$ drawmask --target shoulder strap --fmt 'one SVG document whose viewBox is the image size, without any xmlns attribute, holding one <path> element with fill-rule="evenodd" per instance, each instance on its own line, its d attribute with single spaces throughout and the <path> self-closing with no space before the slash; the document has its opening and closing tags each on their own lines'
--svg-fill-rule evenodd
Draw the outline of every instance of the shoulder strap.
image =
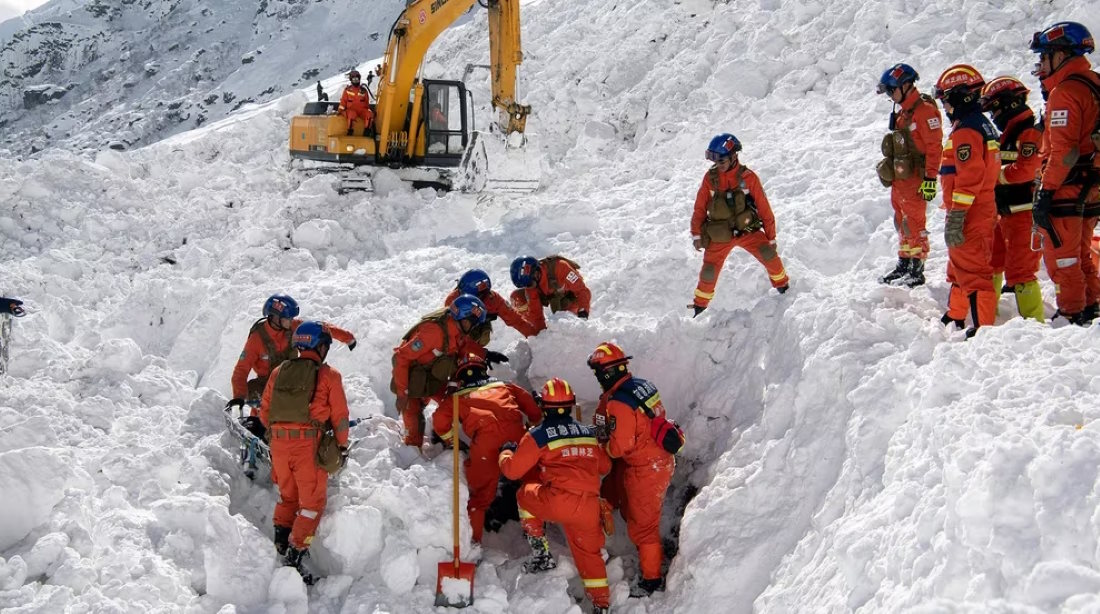
<svg viewBox="0 0 1100 614">
<path fill-rule="evenodd" d="M 1022 133 L 1029 128 L 1034 127 L 1034 117 L 1032 117 L 1030 121 L 1020 121 L 1004 133 L 1002 135 L 1002 140 L 1005 144 L 1006 148 L 1010 147 L 1015 151 L 1016 143 Z"/>
<path fill-rule="evenodd" d="M 256 333 L 259 337 L 265 349 L 270 360 L 275 358 L 278 354 L 273 340 L 268 333 L 264 324 L 267 318 L 261 318 L 254 323 L 250 329 L 250 333 Z"/>
<path fill-rule="evenodd" d="M 707 177 L 711 184 L 712 192 L 719 190 L 719 173 L 716 167 L 713 166 L 708 170 Z"/>
</svg>

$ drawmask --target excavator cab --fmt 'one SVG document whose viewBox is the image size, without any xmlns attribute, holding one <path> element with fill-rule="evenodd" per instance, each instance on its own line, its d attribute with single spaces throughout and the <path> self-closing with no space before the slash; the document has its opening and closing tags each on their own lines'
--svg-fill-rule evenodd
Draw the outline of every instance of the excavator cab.
<svg viewBox="0 0 1100 614">
<path fill-rule="evenodd" d="M 423 162 L 427 166 L 456 167 L 460 165 L 469 142 L 470 130 L 466 91 L 464 84 L 459 81 L 425 80 L 423 105 L 421 116 L 427 120 L 424 124 L 425 144 Z"/>
</svg>

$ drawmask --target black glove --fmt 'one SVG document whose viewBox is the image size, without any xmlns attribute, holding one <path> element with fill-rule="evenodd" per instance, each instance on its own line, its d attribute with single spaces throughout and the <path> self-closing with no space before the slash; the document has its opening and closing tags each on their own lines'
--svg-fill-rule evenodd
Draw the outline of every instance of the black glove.
<svg viewBox="0 0 1100 614">
<path fill-rule="evenodd" d="M 352 351 L 356 348 L 357 344 L 357 340 L 353 337 L 347 344 L 347 348 L 351 351 Z"/>
<path fill-rule="evenodd" d="M 1039 189 L 1035 193 L 1032 211 L 1033 222 L 1035 226 L 1047 231 L 1053 245 L 1056 249 L 1061 247 L 1062 243 L 1058 234 L 1053 226 L 1050 216 L 1050 210 L 1052 206 L 1053 190 L 1045 189 Z"/>
<path fill-rule="evenodd" d="M 228 410 L 235 406 L 239 410 L 243 410 L 244 400 L 240 398 L 233 398 L 228 401 L 225 407 L 226 410 Z"/>
<path fill-rule="evenodd" d="M 12 298 L 0 297 L 0 313 L 5 313 L 10 314 L 16 317 L 21 317 L 25 315 L 25 309 L 22 307 L 23 301 Z"/>
<path fill-rule="evenodd" d="M 494 364 L 503 363 L 508 363 L 509 359 L 507 356 L 501 353 L 493 351 L 487 351 L 485 359 L 488 367 L 492 368 Z"/>
<path fill-rule="evenodd" d="M 579 309 L 576 314 L 579 318 L 584 319 L 588 319 L 589 314 L 588 310 L 584 309 Z"/>
<path fill-rule="evenodd" d="M 498 319 L 498 314 L 492 313 L 491 313 L 486 316 L 486 322 L 490 322 L 494 321 Z"/>
<path fill-rule="evenodd" d="M 348 447 L 344 446 L 339 446 L 340 458 L 339 467 L 344 468 L 347 463 L 349 452 Z"/>
<path fill-rule="evenodd" d="M 500 452 L 508 451 L 513 452 L 517 449 L 518 445 L 516 442 L 510 441 L 501 445 Z"/>
</svg>

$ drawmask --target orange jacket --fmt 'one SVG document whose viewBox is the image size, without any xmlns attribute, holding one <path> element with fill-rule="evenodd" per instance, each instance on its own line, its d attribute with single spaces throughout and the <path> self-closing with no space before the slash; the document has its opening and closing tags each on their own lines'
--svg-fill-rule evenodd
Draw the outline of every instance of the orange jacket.
<svg viewBox="0 0 1100 614">
<path fill-rule="evenodd" d="M 540 267 L 536 283 L 533 287 L 516 289 L 511 295 L 511 304 L 519 315 L 528 323 L 534 335 L 547 328 L 543 310 L 548 303 L 555 290 L 550 284 L 550 276 L 546 271 L 551 258 L 544 258 L 539 261 Z M 573 294 L 577 300 L 568 310 L 576 314 L 581 310 L 590 311 L 591 293 L 579 271 L 563 259 L 557 258 L 555 268 L 555 277 L 559 285 L 557 290 Z"/>
<path fill-rule="evenodd" d="M 352 108 L 361 110 L 369 108 L 371 96 L 367 87 L 363 85 L 353 86 L 348 85 L 342 94 L 338 109 L 338 112 L 343 112 L 345 109 Z"/>
<path fill-rule="evenodd" d="M 1001 169 L 996 190 L 996 198 L 999 212 L 1003 215 L 1030 210 L 1033 197 L 1033 188 L 1042 160 L 1040 149 L 1042 136 L 1039 130 L 1034 127 L 1035 119 L 1033 112 L 1026 107 L 1020 113 L 1008 120 L 1000 137 L 1000 153 Z"/>
<path fill-rule="evenodd" d="M 1080 56 L 1068 59 L 1063 67 L 1042 81 L 1043 88 L 1049 92 L 1045 113 L 1042 152 L 1046 159 L 1041 174 L 1041 188 L 1055 191 L 1054 203 L 1057 207 L 1059 200 L 1069 199 L 1069 203 L 1074 203 L 1081 186 L 1068 184 L 1074 164 L 1085 159 L 1095 151 L 1090 135 L 1096 125 L 1100 109 L 1095 98 L 1085 84 L 1067 79 L 1070 75 L 1081 75 L 1099 85 L 1098 80 L 1091 70 L 1091 65 L 1085 57 Z"/>
<path fill-rule="evenodd" d="M 535 336 L 538 330 L 506 302 L 502 296 L 495 291 L 490 291 L 486 297 L 480 297 L 484 304 L 490 317 L 499 317 L 505 324 L 521 333 L 525 337 Z M 449 306 L 461 293 L 457 288 L 446 297 L 445 306 Z"/>
<path fill-rule="evenodd" d="M 935 179 L 939 172 L 939 163 L 942 154 L 943 140 L 942 116 L 936 104 L 923 99 L 914 87 L 903 99 L 895 120 L 896 129 L 907 128 L 918 151 L 925 156 L 925 169 L 914 169 L 923 172 L 923 177 L 916 175 L 907 180 L 898 180 L 894 183 L 909 181 L 918 184 L 925 178 Z"/>
<path fill-rule="evenodd" d="M 672 456 L 651 435 L 651 420 L 643 409 L 643 405 L 656 416 L 665 416 L 665 409 L 656 388 L 648 381 L 630 376 L 625 377 L 601 395 L 596 412 L 596 422 L 604 421 L 608 428 L 609 439 L 606 444 L 607 453 L 613 458 L 621 458 L 630 466 L 647 465 L 658 459 L 667 459 Z"/>
<path fill-rule="evenodd" d="M 459 419 L 463 429 L 470 438 L 475 439 L 481 432 L 494 431 L 502 433 L 515 433 L 517 439 L 525 432 L 524 418 L 532 425 L 541 422 L 541 412 L 532 395 L 521 387 L 512 383 L 491 381 L 477 387 L 463 390 L 458 395 Z M 454 395 L 448 395 L 440 403 L 432 418 L 433 429 L 446 441 L 450 441 L 452 434 Z"/>
<path fill-rule="evenodd" d="M 394 365 L 392 376 L 398 398 L 407 396 L 409 369 L 413 364 L 427 366 L 439 357 L 446 355 L 453 357 L 456 361 L 461 357 L 471 353 L 484 357 L 487 351 L 461 330 L 453 318 L 445 316 L 442 323 L 446 328 L 446 346 L 444 346 L 444 333 L 439 324 L 433 321 L 420 322 L 406 341 L 394 349 Z"/>
<path fill-rule="evenodd" d="M 499 463 L 503 475 L 509 479 L 518 480 L 535 467 L 539 468 L 538 481 L 552 488 L 580 495 L 599 495 L 602 475 L 610 471 L 611 462 L 603 448 L 599 446 L 592 426 L 579 424 L 569 416 L 553 416 L 545 418 L 542 423 L 532 428 L 522 437 L 515 452 L 505 451 L 500 454 Z"/>
<path fill-rule="evenodd" d="M 943 202 L 947 210 L 967 209 L 966 221 L 967 225 L 979 223 L 988 218 L 990 226 L 996 215 L 995 197 L 994 193 L 1000 173 L 1000 162 L 998 140 L 995 129 L 987 118 L 978 111 L 954 122 L 951 134 L 943 150 L 943 157 L 940 171 L 943 188 Z"/>
<path fill-rule="evenodd" d="M 249 372 L 254 371 L 259 378 L 266 377 L 271 373 L 270 358 L 259 330 L 250 333 L 232 373 L 231 380 L 233 398 L 244 398 L 247 394 L 247 384 Z M 262 327 L 278 352 L 285 352 L 290 345 L 293 332 L 303 321 L 298 319 L 293 319 L 290 328 L 283 330 L 277 329 L 265 320 Z M 355 339 L 354 335 L 348 331 L 328 323 L 322 323 L 334 339 L 347 344 Z"/>
<path fill-rule="evenodd" d="M 707 216 L 707 209 L 714 192 L 738 189 L 746 192 L 754 201 L 758 216 L 763 224 L 765 234 L 769 241 L 776 239 L 776 229 L 774 216 L 760 181 L 755 173 L 738 162 L 725 172 L 719 174 L 717 188 L 711 184 L 709 177 L 705 175 L 697 194 L 691 221 L 691 233 L 693 238 L 697 239 L 702 236 L 702 226 Z M 737 181 L 740 174 L 740 183 Z"/>
<path fill-rule="evenodd" d="M 339 445 L 346 446 L 348 441 L 349 412 L 340 372 L 328 365 L 322 363 L 319 368 L 317 382 L 313 397 L 309 406 L 310 420 L 321 424 L 330 423 Z M 269 411 L 274 385 L 281 366 L 275 369 L 265 388 L 261 401 L 260 418 L 265 427 L 270 428 L 269 419 Z M 304 350 L 300 356 L 321 363 L 319 355 L 314 350 Z M 279 425 L 290 429 L 311 427 L 311 423 L 279 423 Z"/>
</svg>

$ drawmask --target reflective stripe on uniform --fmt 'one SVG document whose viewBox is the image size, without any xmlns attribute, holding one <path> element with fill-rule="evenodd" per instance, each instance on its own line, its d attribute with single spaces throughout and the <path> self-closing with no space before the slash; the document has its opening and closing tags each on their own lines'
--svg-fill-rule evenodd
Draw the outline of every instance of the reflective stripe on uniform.
<svg viewBox="0 0 1100 614">
<path fill-rule="evenodd" d="M 518 513 L 520 520 L 524 519 L 535 518 L 535 516 L 521 507 L 518 507 Z"/>
<path fill-rule="evenodd" d="M 299 510 L 299 515 L 305 518 L 312 519 L 316 519 L 320 513 L 318 511 L 306 509 Z"/>
<path fill-rule="evenodd" d="M 968 206 L 973 204 L 976 196 L 962 192 L 952 192 L 952 199 L 955 203 Z"/>
<path fill-rule="evenodd" d="M 696 288 L 695 293 L 696 297 L 708 300 L 712 299 L 714 296 L 714 292 L 704 292 Z"/>
<path fill-rule="evenodd" d="M 561 447 L 573 445 L 590 445 L 594 446 L 598 445 L 597 439 L 594 437 L 574 437 L 572 438 L 564 438 L 551 441 L 546 445 L 549 449 L 553 450 Z"/>
<path fill-rule="evenodd" d="M 779 273 L 774 275 L 769 275 L 770 279 L 773 281 L 779 281 L 785 278 L 786 276 L 785 270 L 784 270 Z"/>
<path fill-rule="evenodd" d="M 604 588 L 608 587 L 608 579 L 605 577 L 601 578 L 593 578 L 589 579 L 587 578 L 583 579 L 583 584 L 586 589 L 595 588 Z"/>
</svg>

